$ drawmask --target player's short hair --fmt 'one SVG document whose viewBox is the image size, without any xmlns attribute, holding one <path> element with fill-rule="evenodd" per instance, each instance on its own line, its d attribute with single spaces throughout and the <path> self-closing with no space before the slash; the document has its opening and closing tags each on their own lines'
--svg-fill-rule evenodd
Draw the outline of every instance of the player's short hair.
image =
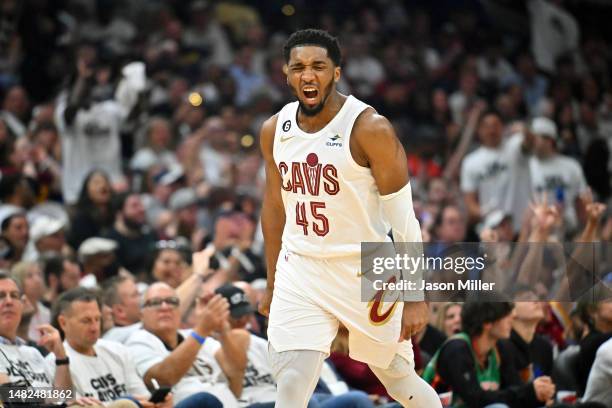
<svg viewBox="0 0 612 408">
<path fill-rule="evenodd" d="M 341 62 L 341 52 L 338 39 L 327 32 L 319 29 L 305 29 L 294 32 L 287 40 L 283 48 L 283 54 L 286 62 L 288 62 L 290 58 L 290 53 L 293 48 L 299 46 L 310 45 L 319 46 L 326 49 L 328 56 L 336 66 L 340 66 Z"/>
<path fill-rule="evenodd" d="M 501 319 L 507 316 L 512 312 L 514 305 L 512 302 L 493 302 L 472 301 L 464 303 L 461 314 L 462 322 L 462 330 L 472 337 L 482 334 L 484 323 L 492 323 Z"/>
</svg>

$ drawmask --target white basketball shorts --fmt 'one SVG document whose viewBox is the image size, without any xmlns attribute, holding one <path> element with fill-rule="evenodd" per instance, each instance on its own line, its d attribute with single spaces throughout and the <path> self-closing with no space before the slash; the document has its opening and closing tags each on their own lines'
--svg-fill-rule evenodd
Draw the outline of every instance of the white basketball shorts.
<svg viewBox="0 0 612 408">
<path fill-rule="evenodd" d="M 292 350 L 314 350 L 329 354 L 331 344 L 337 333 L 339 321 L 349 330 L 349 354 L 353 359 L 386 369 L 397 352 L 409 361 L 413 362 L 412 346 L 409 340 L 399 342 L 403 304 L 399 302 L 390 302 L 362 301 L 360 286 L 360 259 L 352 257 L 328 259 L 320 259 L 298 255 L 283 248 L 280 252 L 275 275 L 275 282 L 268 329 L 268 339 L 277 352 Z"/>
</svg>

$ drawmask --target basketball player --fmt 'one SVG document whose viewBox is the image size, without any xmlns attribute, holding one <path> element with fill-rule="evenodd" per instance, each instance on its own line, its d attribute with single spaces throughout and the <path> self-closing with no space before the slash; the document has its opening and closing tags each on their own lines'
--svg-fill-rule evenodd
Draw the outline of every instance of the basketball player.
<svg viewBox="0 0 612 408">
<path fill-rule="evenodd" d="M 305 408 L 318 380 L 323 361 L 328 355 L 340 321 L 348 328 L 350 353 L 353 358 L 368 363 L 392 396 L 405 407 L 428 408 L 442 407 L 438 396 L 415 372 L 410 336 L 423 328 L 428 320 L 428 308 L 425 302 L 394 303 L 385 310 L 378 302 L 365 303 L 360 301 L 360 245 L 362 241 L 385 242 L 391 226 L 396 242 L 421 242 L 420 226 L 414 214 L 405 153 L 388 120 L 364 103 L 351 96 L 342 95 L 335 88 L 341 74 L 338 40 L 323 31 L 310 29 L 296 32 L 288 40 L 284 48 L 286 81 L 299 101 L 288 104 L 278 113 L 264 123 L 261 132 L 261 148 L 265 160 L 267 181 L 262 211 L 262 220 L 268 272 L 268 287 L 260 308 L 262 313 L 269 316 L 270 359 L 278 388 L 277 408 Z"/>
</svg>

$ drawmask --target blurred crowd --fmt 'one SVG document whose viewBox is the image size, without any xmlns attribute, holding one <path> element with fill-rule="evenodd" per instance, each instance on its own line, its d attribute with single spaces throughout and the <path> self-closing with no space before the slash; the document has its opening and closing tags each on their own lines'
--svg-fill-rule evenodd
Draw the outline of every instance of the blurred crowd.
<svg viewBox="0 0 612 408">
<path fill-rule="evenodd" d="M 214 397 L 202 395 L 190 402 L 246 406 L 275 400 L 271 368 L 265 364 L 265 318 L 254 311 L 267 283 L 259 216 L 264 180 L 258 137 L 260 125 L 293 98 L 283 73 L 282 44 L 294 29 L 315 26 L 339 37 L 344 55 L 339 91 L 363 99 L 391 120 L 407 152 L 416 212 L 425 241 L 444 244 L 464 241 L 494 243 L 501 273 L 521 286 L 511 294 L 516 303 L 434 303 L 429 328 L 413 338 L 417 365 L 442 394 L 453 390 L 452 405 L 478 408 L 501 402 L 507 406 L 539 407 L 568 394 L 611 406 L 612 303 L 604 301 L 612 276 L 609 261 L 596 278 L 604 295 L 563 302 L 542 302 L 569 288 L 552 284 L 551 274 L 534 272 L 536 249 L 522 255 L 523 267 L 505 243 L 608 243 L 612 238 L 611 184 L 612 158 L 612 52 L 607 21 L 612 9 L 596 2 L 550 0 L 405 2 L 397 0 L 296 3 L 226 1 L 4 0 L 0 5 L 0 269 L 15 280 L 26 299 L 20 301 L 10 292 L 0 292 L 0 308 L 19 309 L 18 321 L 0 316 L 0 348 L 16 335 L 46 355 L 43 326 L 53 322 L 66 338 L 67 355 L 118 352 L 101 339 L 125 344 L 139 387 L 98 394 L 72 377 L 80 394 L 106 403 L 122 395 L 145 394 L 154 387 L 152 379 L 174 387 L 170 404 L 185 403 L 201 389 Z M 371 371 L 348 357 L 348 344 L 341 329 L 311 405 L 364 407 L 392 402 Z M 194 340 L 218 331 L 216 342 L 185 357 L 184 339 Z M 497 373 L 484 373 L 472 359 L 473 343 L 482 347 L 483 367 L 497 366 Z M 215 291 L 230 302 L 230 317 L 216 309 Z M 467 383 L 460 371 L 478 372 L 478 380 Z M 88 328 L 76 324 L 83 319 L 96 323 Z M 174 365 L 179 355 L 187 365 Z"/>
</svg>

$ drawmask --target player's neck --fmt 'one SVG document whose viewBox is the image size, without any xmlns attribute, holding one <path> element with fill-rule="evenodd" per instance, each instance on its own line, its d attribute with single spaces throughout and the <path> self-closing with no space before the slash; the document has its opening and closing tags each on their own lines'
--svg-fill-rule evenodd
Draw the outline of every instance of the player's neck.
<svg viewBox="0 0 612 408">
<path fill-rule="evenodd" d="M 303 112 L 299 107 L 298 110 L 297 119 L 298 125 L 304 132 L 313 133 L 317 132 L 324 128 L 335 116 L 341 109 L 347 97 L 333 90 L 325 102 L 323 109 L 315 115 L 310 116 L 303 113 Z"/>
</svg>

